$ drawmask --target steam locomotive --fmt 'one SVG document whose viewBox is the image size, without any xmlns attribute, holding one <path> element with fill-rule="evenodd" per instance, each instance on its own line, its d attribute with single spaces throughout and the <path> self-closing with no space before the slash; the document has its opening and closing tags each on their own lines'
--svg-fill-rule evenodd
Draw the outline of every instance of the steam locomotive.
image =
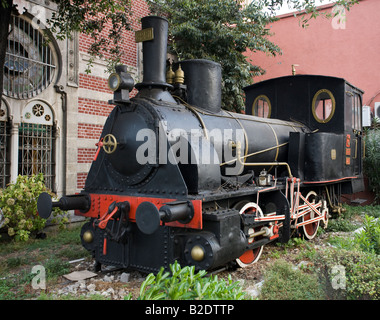
<svg viewBox="0 0 380 320">
<path fill-rule="evenodd" d="M 162 17 L 150 16 L 142 18 L 142 30 L 136 33 L 136 41 L 143 41 L 143 82 L 135 85 L 125 66 L 118 66 L 115 73 L 109 77 L 109 87 L 115 93 L 111 103 L 115 105 L 104 126 L 84 188 L 79 194 L 64 196 L 55 203 L 45 192 L 38 198 L 38 212 L 41 217 L 48 218 L 54 206 L 66 210 L 75 210 L 75 214 L 90 219 L 83 226 L 80 234 L 83 246 L 93 254 L 98 269 L 102 264 L 146 272 L 158 272 L 161 267 L 168 269 L 170 264 L 177 260 L 181 265 L 193 265 L 198 269 L 209 270 L 228 265 L 245 267 L 254 263 L 259 259 L 265 245 L 273 241 L 287 242 L 293 234 L 301 234 L 308 239 L 314 239 L 320 224 L 326 228 L 330 214 L 341 212 L 340 196 L 344 193 L 354 193 L 363 189 L 361 107 L 362 91 L 340 78 L 309 75 L 293 75 L 260 82 L 245 88 L 246 100 L 245 115 L 221 110 L 221 64 L 206 60 L 186 60 L 167 67 L 168 21 Z M 129 93 L 135 86 L 139 93 L 130 100 Z"/>
</svg>

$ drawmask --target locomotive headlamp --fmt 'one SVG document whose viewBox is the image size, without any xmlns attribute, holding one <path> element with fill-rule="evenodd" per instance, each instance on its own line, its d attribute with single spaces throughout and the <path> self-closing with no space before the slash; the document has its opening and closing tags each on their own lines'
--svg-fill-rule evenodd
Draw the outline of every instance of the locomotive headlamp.
<svg viewBox="0 0 380 320">
<path fill-rule="evenodd" d="M 134 88 L 134 82 L 132 76 L 128 73 L 127 66 L 123 65 L 119 65 L 114 68 L 116 72 L 111 74 L 108 79 L 108 86 L 110 90 L 114 92 L 114 102 L 129 102 L 129 92 Z"/>
<path fill-rule="evenodd" d="M 111 91 L 116 91 L 118 90 L 120 86 L 122 81 L 120 76 L 117 73 L 113 73 L 109 76 L 108 81 L 108 85 Z"/>
<path fill-rule="evenodd" d="M 133 89 L 134 82 L 130 74 L 126 72 L 117 72 L 111 74 L 108 79 L 108 85 L 109 87 L 113 92 L 125 89 L 129 91 Z"/>
</svg>

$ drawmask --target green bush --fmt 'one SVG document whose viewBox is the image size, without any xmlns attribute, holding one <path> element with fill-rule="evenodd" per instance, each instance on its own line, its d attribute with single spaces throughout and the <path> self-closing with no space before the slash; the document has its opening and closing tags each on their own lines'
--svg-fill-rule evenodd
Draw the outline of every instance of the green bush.
<svg viewBox="0 0 380 320">
<path fill-rule="evenodd" d="M 366 215 L 365 217 L 363 230 L 359 233 L 355 234 L 354 242 L 358 244 L 361 250 L 371 253 L 376 253 L 374 254 L 380 255 L 380 219 L 376 219 L 370 216 Z"/>
<path fill-rule="evenodd" d="M 44 227 L 47 221 L 38 216 L 37 209 L 37 200 L 40 193 L 47 192 L 54 196 L 54 194 L 47 189 L 44 183 L 44 178 L 42 174 L 32 175 L 31 177 L 18 175 L 16 182 L 9 185 L 4 189 L 0 189 L 0 226 L 7 229 L 9 237 L 13 237 L 17 241 L 27 241 L 31 233 L 41 231 Z M 60 222 L 63 223 L 67 221 L 67 217 L 58 209 L 54 207 L 53 215 L 56 219 L 61 214 Z"/>
<path fill-rule="evenodd" d="M 373 254 L 360 251 L 339 249 L 330 248 L 330 249 L 318 253 L 315 257 L 314 261 L 320 277 L 321 282 L 324 286 L 327 298 L 336 300 L 340 299 L 357 300 L 378 300 L 380 297 L 380 260 L 378 255 Z M 339 286 L 334 288 L 333 282 L 336 275 L 333 271 L 337 266 L 344 270 L 343 276 L 344 284 L 341 288 Z"/>
<path fill-rule="evenodd" d="M 245 293 L 243 292 L 239 282 L 232 282 L 230 275 L 228 281 L 223 280 L 219 280 L 217 276 L 205 277 L 206 271 L 202 270 L 195 274 L 195 268 L 187 266 L 183 268 L 176 262 L 170 266 L 171 273 L 167 272 L 162 268 L 157 275 L 150 273 L 140 287 L 140 293 L 138 300 L 207 300 L 241 300 L 245 298 Z M 126 299 L 131 299 L 131 296 L 127 296 Z"/>
<path fill-rule="evenodd" d="M 292 264 L 280 259 L 268 268 L 265 272 L 264 278 L 265 280 L 261 290 L 260 299 L 267 300 L 320 300 L 324 299 L 324 293 L 318 281 L 318 277 L 314 274 L 310 274 L 294 268 Z"/>
<path fill-rule="evenodd" d="M 369 185 L 371 189 L 375 194 L 376 200 L 378 203 L 380 200 L 379 196 L 380 194 L 380 151 L 379 153 L 380 147 L 380 129 L 374 129 L 366 131 L 365 140 L 366 152 L 364 160 L 364 171 L 367 176 L 369 180 Z"/>
<path fill-rule="evenodd" d="M 365 214 L 369 216 L 371 216 L 375 218 L 380 218 L 380 206 L 378 205 L 375 205 L 371 206 L 366 206 L 365 209 Z"/>
<path fill-rule="evenodd" d="M 339 217 L 336 219 L 330 219 L 326 230 L 328 232 L 340 232 L 338 231 L 347 232 L 353 231 L 358 227 L 355 225 L 349 220 L 344 216 L 345 217 Z"/>
</svg>

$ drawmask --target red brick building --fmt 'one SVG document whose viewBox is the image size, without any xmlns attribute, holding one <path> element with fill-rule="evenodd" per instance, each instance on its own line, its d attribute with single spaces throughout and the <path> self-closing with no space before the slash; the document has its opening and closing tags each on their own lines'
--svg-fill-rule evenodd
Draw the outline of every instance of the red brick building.
<svg viewBox="0 0 380 320">
<path fill-rule="evenodd" d="M 6 60 L 4 68 L 4 91 L 0 112 L 0 189 L 15 180 L 19 174 L 26 175 L 36 174 L 42 172 L 49 187 L 59 194 L 65 193 L 72 194 L 83 188 L 85 179 L 89 170 L 104 123 L 113 106 L 107 103 L 114 97 L 107 85 L 106 63 L 99 59 L 94 61 L 90 74 L 86 74 L 87 64 L 90 57 L 87 53 L 92 39 L 84 34 L 74 34 L 72 39 L 61 41 L 54 39 L 46 45 L 43 40 L 44 21 L 49 18 L 56 9 L 56 4 L 49 1 L 38 0 L 34 1 L 18 0 L 19 14 L 12 15 Z M 122 62 L 126 65 L 137 83 L 141 77 L 141 57 L 139 45 L 134 42 L 134 32 L 125 32 L 122 43 L 124 52 Z M 134 30 L 140 29 L 140 18 L 149 14 L 148 6 L 144 0 L 132 0 Z"/>
<path fill-rule="evenodd" d="M 379 57 L 380 47 L 380 20 L 377 16 L 380 9 L 380 0 L 361 0 L 348 11 L 341 12 L 335 17 L 331 19 L 320 17 L 311 20 L 307 28 L 302 28 L 299 23 L 299 19 L 291 13 L 279 16 L 279 21 L 271 23 L 268 27 L 274 35 L 270 39 L 282 49 L 282 55 L 271 57 L 261 53 L 252 53 L 248 54 L 255 64 L 266 70 L 266 74 L 255 78 L 255 82 L 292 74 L 292 65 L 295 65 L 296 74 L 311 74 L 335 76 L 343 78 L 365 91 L 363 99 L 363 105 L 370 105 L 373 109 L 376 102 L 380 102 L 380 72 L 380 61 Z M 333 4 L 320 7 L 322 11 L 332 12 Z"/>
<path fill-rule="evenodd" d="M 76 127 L 72 131 L 77 133 L 71 137 L 73 144 L 76 144 L 76 157 L 70 156 L 71 162 L 68 171 L 71 176 L 71 184 L 76 183 L 76 189 L 82 189 L 91 164 L 96 151 L 95 143 L 97 143 L 99 138 L 105 121 L 114 106 L 108 104 L 108 100 L 111 100 L 113 96 L 107 85 L 108 74 L 104 73 L 105 66 L 100 60 L 90 74 L 85 73 L 86 64 L 89 58 L 87 53 L 92 41 L 91 37 L 81 34 L 79 37 L 79 52 L 81 63 L 79 69 L 79 87 L 77 101 L 77 115 Z M 123 41 L 123 49 L 125 53 L 122 58 L 122 63 L 127 65 L 137 84 L 141 71 L 140 70 L 141 54 L 139 49 L 139 45 L 135 43 L 134 32 L 126 32 Z M 132 1 L 132 10 L 134 14 L 133 30 L 137 30 L 141 27 L 139 22 L 140 18 L 149 14 L 149 10 L 145 1 L 141 0 Z"/>
</svg>

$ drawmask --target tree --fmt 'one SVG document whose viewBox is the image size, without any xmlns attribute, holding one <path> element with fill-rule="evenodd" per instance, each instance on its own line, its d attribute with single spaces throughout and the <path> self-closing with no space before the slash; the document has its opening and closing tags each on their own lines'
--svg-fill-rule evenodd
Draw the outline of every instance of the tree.
<svg viewBox="0 0 380 320">
<path fill-rule="evenodd" d="M 244 53 L 247 49 L 255 51 L 263 51 L 274 55 L 280 53 L 280 48 L 267 39 L 271 32 L 265 26 L 275 19 L 273 13 L 278 6 L 287 3 L 297 9 L 303 9 L 310 16 L 302 19 L 302 24 L 306 25 L 308 20 L 317 16 L 321 13 L 316 9 L 315 0 L 254 0 L 248 5 L 243 7 L 241 0 L 150 0 L 153 12 L 167 16 L 170 23 L 170 42 L 171 48 L 181 59 L 194 58 L 207 58 L 221 63 L 223 68 L 223 103 L 225 108 L 239 110 L 243 108 L 243 97 L 241 88 L 252 82 L 252 75 L 259 74 L 265 72 L 260 67 L 254 66 L 245 58 Z M 46 27 L 60 40 L 70 37 L 75 32 L 83 33 L 92 37 L 93 43 L 89 50 L 92 59 L 99 57 L 108 60 L 110 68 L 119 62 L 122 54 L 121 46 L 123 31 L 131 29 L 132 14 L 131 5 L 132 0 L 119 0 L 115 1 L 105 0 L 52 0 L 58 7 L 57 11 L 47 23 Z M 12 0 L 0 0 L 0 102 L 3 90 L 3 76 L 11 11 L 22 1 Z M 336 2 L 348 9 L 359 0 L 340 0 Z M 19 12 L 23 12 L 23 8 L 18 8 Z"/>
<path fill-rule="evenodd" d="M 305 28 L 309 20 L 322 14 L 329 18 L 332 14 L 319 12 L 315 4 L 315 0 L 255 0 L 246 5 L 242 5 L 247 1 L 231 0 L 151 0 L 151 12 L 167 17 L 169 21 L 170 49 L 180 60 L 200 58 L 209 59 L 221 63 L 223 72 L 222 99 L 223 108 L 238 111 L 244 109 L 244 97 L 242 88 L 252 83 L 253 76 L 263 74 L 264 70 L 248 61 L 244 54 L 247 50 L 265 52 L 272 55 L 280 54 L 281 50 L 278 46 L 269 40 L 270 31 L 267 27 L 268 23 L 276 20 L 275 10 L 284 4 L 300 11 L 300 22 Z M 358 0 L 341 0 L 336 2 L 348 9 Z"/>
<path fill-rule="evenodd" d="M 74 31 L 91 36 L 93 42 L 89 49 L 89 53 L 92 58 L 99 57 L 97 58 L 106 59 L 109 63 L 109 69 L 112 69 L 115 65 L 119 63 L 122 55 L 121 45 L 125 31 L 131 30 L 132 13 L 131 4 L 132 0 L 123 0 L 113 1 L 105 0 L 101 1 L 95 0 L 54 0 L 58 6 L 57 11 L 48 22 L 48 26 L 59 40 L 70 38 Z"/>
<path fill-rule="evenodd" d="M 46 22 L 46 29 L 47 33 L 53 33 L 58 40 L 63 40 L 72 36 L 73 32 L 79 32 L 89 36 L 94 40 L 88 52 L 92 57 L 89 62 L 89 68 L 96 57 L 102 58 L 108 61 L 109 69 L 119 62 L 123 53 L 121 49 L 123 35 L 125 30 L 131 30 L 132 13 L 131 6 L 131 0 L 106 1 L 88 0 L 53 0 L 57 5 L 57 10 Z M 25 9 L 19 7 L 21 2 L 14 0 L 1 0 L 0 11 L 0 102 L 3 91 L 3 76 L 6 53 L 10 19 L 12 11 L 22 13 Z"/>
</svg>

